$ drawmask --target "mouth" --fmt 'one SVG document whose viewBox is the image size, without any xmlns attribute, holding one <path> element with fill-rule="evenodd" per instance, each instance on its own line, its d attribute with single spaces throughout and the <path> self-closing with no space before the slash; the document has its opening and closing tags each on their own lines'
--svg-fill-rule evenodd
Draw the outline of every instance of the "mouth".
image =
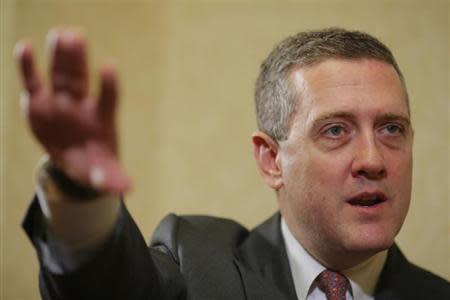
<svg viewBox="0 0 450 300">
<path fill-rule="evenodd" d="M 348 200 L 347 203 L 348 203 L 353 206 L 366 207 L 372 207 L 380 204 L 386 201 L 387 201 L 387 197 L 381 192 L 375 192 L 373 193 L 365 192 L 357 195 Z"/>
</svg>

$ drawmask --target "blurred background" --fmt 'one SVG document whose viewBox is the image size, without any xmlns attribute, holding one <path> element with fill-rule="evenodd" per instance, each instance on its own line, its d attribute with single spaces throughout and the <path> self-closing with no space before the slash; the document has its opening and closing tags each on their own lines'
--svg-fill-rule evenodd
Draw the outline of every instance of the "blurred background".
<svg viewBox="0 0 450 300">
<path fill-rule="evenodd" d="M 114 62 L 120 71 L 121 97 L 119 120 L 123 164 L 134 181 L 134 189 L 126 198 L 127 204 L 147 240 L 161 218 L 169 212 L 184 214 L 208 214 L 232 218 L 251 228 L 276 211 L 275 195 L 259 177 L 252 155 L 250 137 L 255 128 L 253 89 L 260 63 L 279 40 L 298 31 L 334 26 L 367 31 L 384 41 L 394 53 L 405 75 L 410 95 L 413 121 L 415 132 L 413 197 L 409 216 L 397 240 L 408 259 L 450 280 L 450 202 L 449 61 L 449 1 L 363 1 L 359 0 L 275 1 L 220 1 L 144 1 L 69 0 L 63 1 L 1 0 L 1 200 L 0 204 L 1 232 L 0 250 L 1 268 L 0 299 L 38 299 L 38 265 L 34 251 L 20 225 L 35 188 L 33 175 L 36 164 L 43 153 L 30 134 L 19 110 L 20 81 L 12 54 L 15 42 L 25 37 L 33 41 L 41 72 L 46 73 L 45 37 L 50 28 L 61 25 L 80 28 L 88 38 L 93 93 L 97 90 L 97 69 L 104 62 Z"/>
</svg>

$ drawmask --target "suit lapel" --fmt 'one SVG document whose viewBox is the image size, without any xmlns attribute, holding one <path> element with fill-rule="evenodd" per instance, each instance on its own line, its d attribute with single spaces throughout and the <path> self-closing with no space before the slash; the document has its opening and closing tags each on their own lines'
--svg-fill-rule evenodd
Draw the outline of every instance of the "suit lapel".
<svg viewBox="0 0 450 300">
<path fill-rule="evenodd" d="M 400 250 L 395 243 L 389 250 L 387 259 L 379 280 L 375 293 L 375 300 L 401 300 L 405 299 L 412 300 L 416 299 L 419 300 L 421 296 L 417 295 L 409 285 L 408 279 L 413 271 L 411 271 L 411 265 L 400 251 Z"/>
<path fill-rule="evenodd" d="M 235 263 L 240 273 L 243 282 L 248 300 L 259 299 L 297 299 L 284 243 L 281 232 L 280 223 L 280 215 L 278 212 L 268 220 L 253 230 L 243 244 L 239 247 Z"/>
</svg>

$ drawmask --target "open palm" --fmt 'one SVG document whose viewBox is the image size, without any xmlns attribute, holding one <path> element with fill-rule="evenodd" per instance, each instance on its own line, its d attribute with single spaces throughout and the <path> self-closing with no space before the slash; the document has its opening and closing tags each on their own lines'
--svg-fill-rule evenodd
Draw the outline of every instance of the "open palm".
<svg viewBox="0 0 450 300">
<path fill-rule="evenodd" d="M 100 73 L 100 92 L 97 98 L 89 94 L 86 48 L 84 37 L 80 33 L 64 30 L 52 32 L 50 40 L 50 85 L 45 85 L 35 66 L 31 44 L 24 42 L 19 43 L 16 49 L 25 90 L 23 97 L 24 109 L 32 131 L 36 138 L 48 153 L 53 163 L 68 175 L 72 180 L 100 191 L 118 194 L 125 192 L 130 187 L 130 182 L 120 166 L 118 159 L 118 150 L 115 120 L 115 111 L 117 100 L 117 82 L 115 70 L 109 66 L 103 67 Z"/>
</svg>

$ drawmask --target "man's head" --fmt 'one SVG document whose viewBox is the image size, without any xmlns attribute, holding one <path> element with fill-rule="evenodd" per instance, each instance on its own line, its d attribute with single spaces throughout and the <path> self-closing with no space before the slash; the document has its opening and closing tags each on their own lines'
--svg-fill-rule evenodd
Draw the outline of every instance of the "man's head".
<svg viewBox="0 0 450 300">
<path fill-rule="evenodd" d="M 330 29 L 322 31 L 301 33 L 282 42 L 270 55 L 263 64 L 257 83 L 256 100 L 260 131 L 253 135 L 254 153 L 261 173 L 269 185 L 276 190 L 280 210 L 294 236 L 314 257 L 329 267 L 340 269 L 350 267 L 391 245 L 403 222 L 409 206 L 411 188 L 413 132 L 410 123 L 407 95 L 402 76 L 389 50 L 374 38 L 359 32 L 350 32 L 340 29 Z"/>
<path fill-rule="evenodd" d="M 371 58 L 382 61 L 393 66 L 401 80 L 406 94 L 406 89 L 403 76 L 391 51 L 377 39 L 365 33 L 357 31 L 349 31 L 339 28 L 329 28 L 324 30 L 301 32 L 285 39 L 276 46 L 262 64 L 255 88 L 255 98 L 258 129 L 279 141 L 286 138 L 290 128 L 289 123 L 296 110 L 298 97 L 295 89 L 289 79 L 292 69 L 316 64 L 327 59 L 336 58 L 348 59 Z M 408 96 L 406 96 L 407 105 L 409 110 Z"/>
</svg>

